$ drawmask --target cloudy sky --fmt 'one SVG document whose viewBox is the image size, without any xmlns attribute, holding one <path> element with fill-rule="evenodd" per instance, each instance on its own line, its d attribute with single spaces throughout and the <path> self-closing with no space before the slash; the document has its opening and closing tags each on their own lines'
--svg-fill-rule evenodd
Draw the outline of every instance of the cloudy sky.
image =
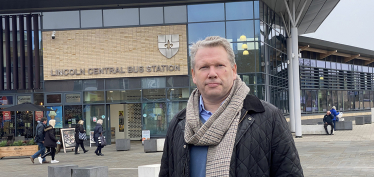
<svg viewBox="0 0 374 177">
<path fill-rule="evenodd" d="M 335 8 L 325 20 L 315 33 L 306 34 L 305 36 L 315 38 L 347 45 L 363 48 L 371 50 L 374 50 L 374 0 L 341 0 Z"/>
</svg>

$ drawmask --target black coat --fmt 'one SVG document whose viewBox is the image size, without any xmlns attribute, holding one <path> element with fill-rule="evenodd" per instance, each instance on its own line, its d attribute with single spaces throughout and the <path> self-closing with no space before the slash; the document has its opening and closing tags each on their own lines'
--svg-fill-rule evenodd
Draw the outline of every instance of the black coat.
<svg viewBox="0 0 374 177">
<path fill-rule="evenodd" d="M 99 136 L 103 133 L 103 128 L 101 124 L 96 124 L 95 128 L 94 129 L 94 140 L 96 143 L 97 144 L 98 144 L 98 140 L 97 142 Z"/>
<path fill-rule="evenodd" d="M 285 118 L 281 112 L 274 106 L 264 101 L 260 101 L 257 97 L 249 95 L 245 98 L 241 113 L 242 117 L 239 124 L 230 163 L 230 177 L 243 176 L 253 177 L 258 176 L 265 177 L 269 176 L 280 177 L 287 176 L 302 177 L 303 173 L 298 154 L 294 141 Z M 191 145 L 187 144 L 184 139 L 184 135 L 186 110 L 184 109 L 177 114 L 171 121 L 165 140 L 164 149 L 161 162 L 160 177 L 190 177 L 189 157 Z"/>
<path fill-rule="evenodd" d="M 38 143 L 42 143 L 40 142 L 44 141 L 45 137 L 45 131 L 44 133 L 45 126 L 46 125 L 41 122 L 39 122 L 36 128 L 35 142 Z"/>
<path fill-rule="evenodd" d="M 85 133 L 83 126 L 84 125 L 78 124 L 77 123 L 75 130 L 75 139 L 76 143 L 80 144 L 83 143 L 83 140 L 80 140 L 79 137 L 79 131 L 81 133 Z"/>
<path fill-rule="evenodd" d="M 51 126 L 50 125 L 48 126 L 44 129 L 45 133 L 45 137 L 44 144 L 45 147 L 57 147 L 57 143 L 56 145 L 57 139 L 55 137 L 55 129 Z"/>
<path fill-rule="evenodd" d="M 326 123 L 327 122 L 328 123 L 332 123 L 334 118 L 335 117 L 331 114 L 329 115 L 325 115 L 323 119 L 323 122 Z"/>
</svg>

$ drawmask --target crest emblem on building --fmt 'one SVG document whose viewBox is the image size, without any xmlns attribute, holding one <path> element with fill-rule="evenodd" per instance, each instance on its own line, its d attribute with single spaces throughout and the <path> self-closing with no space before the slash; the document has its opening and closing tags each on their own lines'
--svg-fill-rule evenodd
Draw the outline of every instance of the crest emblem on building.
<svg viewBox="0 0 374 177">
<path fill-rule="evenodd" d="M 176 55 L 179 49 L 179 36 L 178 34 L 174 34 L 172 35 L 158 35 L 158 46 L 160 53 L 164 55 L 165 57 L 169 59 Z"/>
</svg>

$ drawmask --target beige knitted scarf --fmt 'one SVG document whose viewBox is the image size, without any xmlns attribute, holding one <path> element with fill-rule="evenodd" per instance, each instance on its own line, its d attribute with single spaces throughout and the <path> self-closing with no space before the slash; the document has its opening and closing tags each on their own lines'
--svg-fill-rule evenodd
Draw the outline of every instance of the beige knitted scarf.
<svg viewBox="0 0 374 177">
<path fill-rule="evenodd" d="M 237 77 L 231 89 L 230 93 L 226 99 L 214 114 L 203 124 L 200 119 L 199 110 L 199 98 L 200 94 L 197 88 L 192 93 L 187 104 L 186 113 L 186 120 L 184 137 L 186 142 L 197 146 L 209 146 L 208 150 L 206 166 L 206 177 L 217 176 L 229 176 L 229 172 L 230 162 L 234 146 L 238 124 L 240 117 L 240 111 L 243 105 L 243 102 L 246 96 L 249 92 L 249 88 L 241 81 L 240 77 Z"/>
</svg>

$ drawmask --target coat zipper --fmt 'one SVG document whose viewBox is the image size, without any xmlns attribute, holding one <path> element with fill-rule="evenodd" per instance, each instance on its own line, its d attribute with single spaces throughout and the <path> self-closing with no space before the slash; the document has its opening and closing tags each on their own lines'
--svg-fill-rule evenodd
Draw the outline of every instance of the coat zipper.
<svg viewBox="0 0 374 177">
<path fill-rule="evenodd" d="M 246 111 L 243 117 L 240 119 L 239 124 L 243 121 L 245 117 L 248 112 L 249 111 Z"/>
</svg>

